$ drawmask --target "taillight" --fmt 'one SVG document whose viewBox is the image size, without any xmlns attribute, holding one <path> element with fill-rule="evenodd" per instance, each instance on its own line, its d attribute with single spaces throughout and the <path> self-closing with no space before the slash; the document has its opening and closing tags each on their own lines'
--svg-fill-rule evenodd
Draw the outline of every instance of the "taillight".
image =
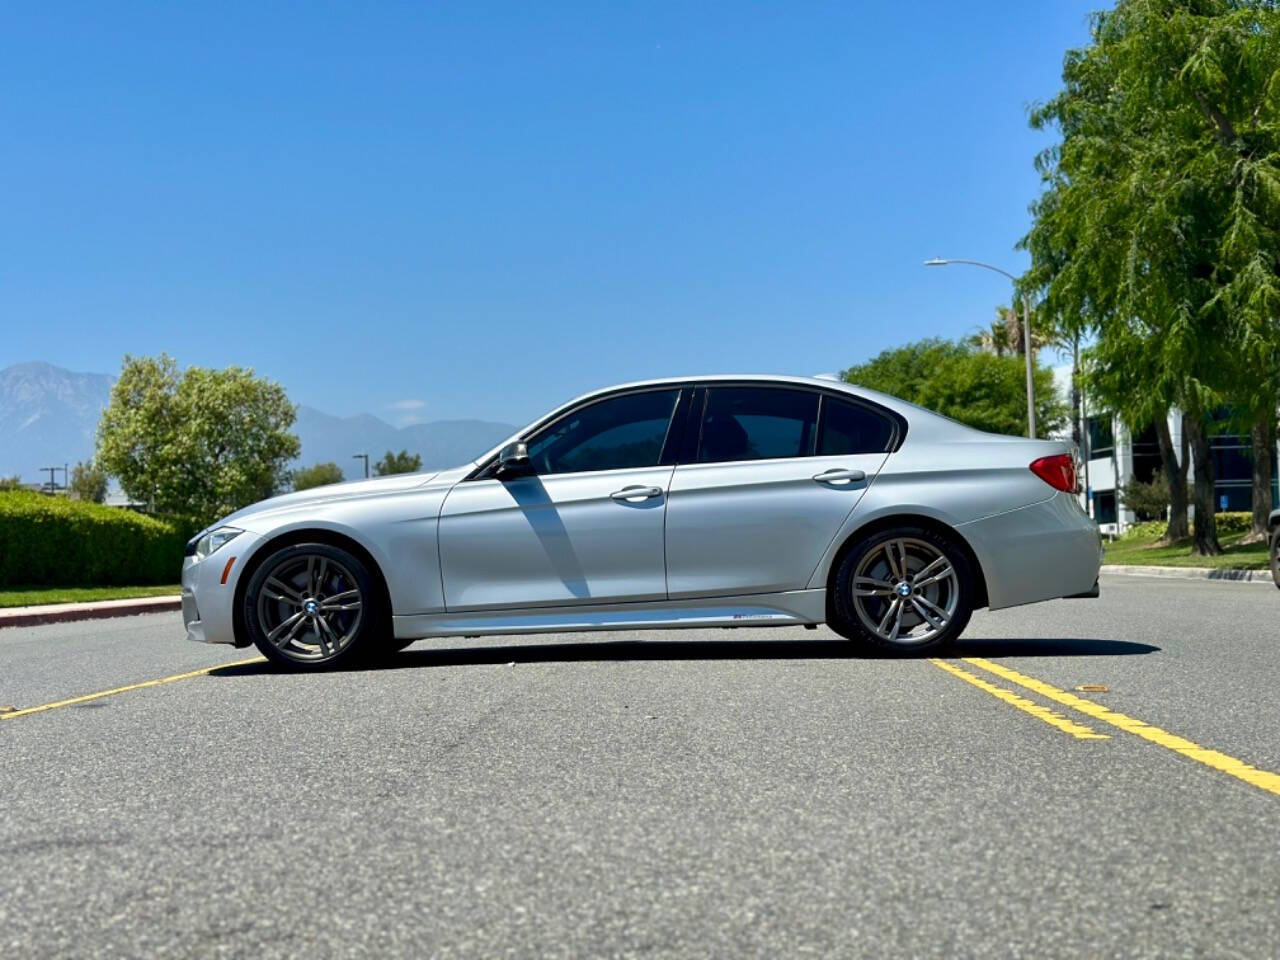
<svg viewBox="0 0 1280 960">
<path fill-rule="evenodd" d="M 1056 489 L 1067 492 L 1076 492 L 1076 486 L 1075 467 L 1073 458 L 1067 454 L 1060 454 L 1039 458 L 1030 464 L 1030 470 L 1047 483 Z"/>
</svg>

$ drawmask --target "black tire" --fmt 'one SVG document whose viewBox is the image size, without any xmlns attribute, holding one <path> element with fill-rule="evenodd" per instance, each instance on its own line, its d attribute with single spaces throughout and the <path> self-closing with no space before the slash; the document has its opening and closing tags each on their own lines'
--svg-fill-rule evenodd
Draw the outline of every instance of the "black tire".
<svg viewBox="0 0 1280 960">
<path fill-rule="evenodd" d="M 836 632 L 869 650 L 914 654 L 937 651 L 952 644 L 967 626 L 974 606 L 974 573 L 968 555 L 953 539 L 928 528 L 907 525 L 876 531 L 846 553 L 837 570 L 829 600 L 830 625 Z M 855 596 L 855 575 L 862 578 L 861 588 L 875 596 Z M 895 605 L 902 607 L 896 630 L 893 623 Z M 946 561 L 928 574 L 925 569 L 940 558 Z M 908 594 L 900 594 L 902 582 L 908 582 Z M 913 577 L 920 580 L 918 587 L 910 584 Z M 897 576 L 904 565 L 907 577 Z M 943 578 L 935 582 L 930 580 L 941 573 Z M 886 633 L 898 637 L 890 640 Z"/>
<path fill-rule="evenodd" d="M 346 550 L 324 543 L 301 543 L 277 549 L 257 566 L 244 592 L 241 616 L 246 633 L 258 650 L 274 664 L 294 670 L 316 670 L 360 663 L 389 650 L 388 612 L 383 607 L 381 586 L 362 560 Z"/>
<path fill-rule="evenodd" d="M 1278 589 L 1280 589 L 1280 529 L 1275 529 L 1271 535 L 1270 560 L 1273 579 Z"/>
</svg>

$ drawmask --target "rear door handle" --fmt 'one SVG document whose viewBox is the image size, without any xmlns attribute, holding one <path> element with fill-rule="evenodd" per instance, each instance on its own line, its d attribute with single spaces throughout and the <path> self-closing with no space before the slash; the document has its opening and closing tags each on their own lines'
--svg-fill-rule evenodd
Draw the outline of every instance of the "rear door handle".
<svg viewBox="0 0 1280 960">
<path fill-rule="evenodd" d="M 838 485 L 846 485 L 865 480 L 866 476 L 864 470 L 833 468 L 811 477 L 813 480 L 820 483 Z"/>
<path fill-rule="evenodd" d="M 663 494 L 662 488 L 654 486 L 630 485 L 610 494 L 611 498 L 620 501 L 632 501 L 655 498 Z"/>
</svg>

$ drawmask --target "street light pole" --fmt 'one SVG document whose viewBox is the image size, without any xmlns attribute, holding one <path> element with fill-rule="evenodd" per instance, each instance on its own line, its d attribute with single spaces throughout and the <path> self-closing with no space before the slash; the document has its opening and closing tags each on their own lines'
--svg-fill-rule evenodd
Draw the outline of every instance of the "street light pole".
<svg viewBox="0 0 1280 960">
<path fill-rule="evenodd" d="M 1023 315 L 1023 329 L 1026 381 L 1028 427 L 1028 436 L 1034 440 L 1036 434 L 1033 373 L 1034 365 L 1031 347 L 1031 315 L 1028 297 L 1024 293 L 1022 297 Z M 974 266 L 990 270 L 1006 277 L 1016 285 L 1017 279 L 1014 275 L 998 267 L 979 261 L 964 259 L 954 259 L 934 258 L 923 262 L 927 267 L 957 264 Z"/>
<path fill-rule="evenodd" d="M 364 475 L 365 479 L 368 479 L 369 475 L 369 455 L 366 453 L 360 453 L 353 455 L 353 459 L 363 459 Z"/>
</svg>

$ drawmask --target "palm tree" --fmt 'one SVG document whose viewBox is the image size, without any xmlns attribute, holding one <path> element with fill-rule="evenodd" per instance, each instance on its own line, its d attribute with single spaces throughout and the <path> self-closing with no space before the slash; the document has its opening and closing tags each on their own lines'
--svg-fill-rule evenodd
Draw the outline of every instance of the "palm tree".
<svg viewBox="0 0 1280 960">
<path fill-rule="evenodd" d="M 1024 353 L 1024 339 L 1021 314 L 1008 306 L 998 305 L 995 309 L 996 318 L 988 328 L 981 328 L 967 340 L 970 344 L 986 352 L 994 353 L 998 357 L 1009 355 L 1021 357 Z M 1052 331 L 1045 331 L 1039 317 L 1033 311 L 1031 337 L 1031 346 L 1033 354 L 1046 347 L 1055 346 L 1064 346 L 1064 341 Z"/>
<path fill-rule="evenodd" d="M 995 308 L 996 317 L 989 327 L 981 328 L 967 340 L 970 344 L 985 352 L 993 353 L 998 357 L 1009 355 L 1021 355 L 1022 351 L 1021 323 L 1017 314 L 1008 307 L 1001 305 Z"/>
</svg>

